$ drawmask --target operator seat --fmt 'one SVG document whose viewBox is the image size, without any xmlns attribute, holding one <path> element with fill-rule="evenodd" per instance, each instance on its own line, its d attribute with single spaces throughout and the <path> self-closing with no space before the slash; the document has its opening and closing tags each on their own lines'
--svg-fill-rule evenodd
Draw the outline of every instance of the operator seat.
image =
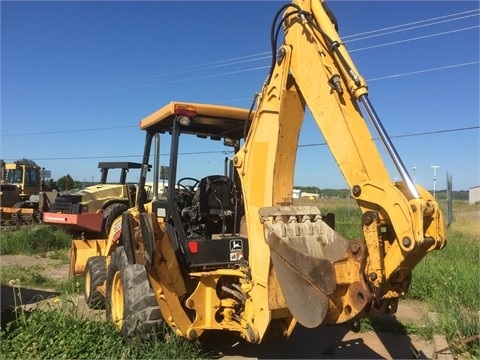
<svg viewBox="0 0 480 360">
<path fill-rule="evenodd" d="M 206 239 L 212 239 L 212 234 L 219 234 L 223 235 L 227 232 L 233 233 L 236 203 L 235 186 L 232 180 L 226 176 L 218 175 L 212 175 L 201 179 L 196 193 L 192 202 L 197 204 L 197 209 L 198 213 L 197 222 L 204 225 L 204 233 Z"/>
</svg>

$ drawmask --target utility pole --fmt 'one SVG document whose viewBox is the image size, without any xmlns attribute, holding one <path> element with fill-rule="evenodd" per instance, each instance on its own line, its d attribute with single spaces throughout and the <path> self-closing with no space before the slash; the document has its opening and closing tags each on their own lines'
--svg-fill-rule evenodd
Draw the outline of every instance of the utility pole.
<svg viewBox="0 0 480 360">
<path fill-rule="evenodd" d="M 413 180 L 415 183 L 416 179 L 415 175 L 416 169 L 416 168 L 414 165 L 413 170 Z"/>
<path fill-rule="evenodd" d="M 433 195 L 435 199 L 436 187 L 436 171 L 438 167 L 439 169 L 439 166 L 437 165 L 432 165 L 431 168 L 433 168 Z"/>
</svg>

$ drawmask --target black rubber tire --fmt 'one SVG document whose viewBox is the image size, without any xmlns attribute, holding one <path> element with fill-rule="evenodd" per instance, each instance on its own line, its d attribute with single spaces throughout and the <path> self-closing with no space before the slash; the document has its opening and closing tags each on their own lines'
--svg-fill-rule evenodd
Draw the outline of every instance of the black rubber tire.
<svg viewBox="0 0 480 360">
<path fill-rule="evenodd" d="M 163 333 L 165 324 L 160 309 L 148 280 L 145 266 L 138 264 L 129 265 L 124 248 L 120 245 L 113 254 L 110 265 L 107 272 L 106 301 L 105 305 L 107 319 L 113 322 L 120 331 L 122 338 L 126 341 L 130 341 L 134 340 L 145 341 L 155 337 L 163 337 Z"/>
<path fill-rule="evenodd" d="M 12 215 L 11 224 L 12 225 L 17 226 L 33 224 L 38 224 L 39 222 L 39 213 L 34 211 L 31 218 L 30 217 L 22 218 L 22 216 Z M 12 206 L 12 208 L 33 209 L 35 210 L 34 206 L 28 201 L 19 201 Z"/>
<path fill-rule="evenodd" d="M 97 290 L 97 287 L 103 284 L 106 279 L 107 270 L 106 267 L 106 258 L 103 256 L 95 256 L 88 259 L 85 267 L 84 276 L 85 282 L 84 295 L 85 301 L 89 309 L 105 309 L 105 298 L 103 294 Z"/>
<path fill-rule="evenodd" d="M 110 229 L 115 219 L 123 214 L 124 211 L 128 210 L 128 206 L 126 204 L 118 203 L 114 203 L 112 204 L 107 206 L 104 212 L 103 231 L 103 236 L 108 237 Z"/>
<path fill-rule="evenodd" d="M 29 203 L 26 201 L 21 201 L 16 203 L 11 207 L 14 208 L 27 208 L 30 206 L 26 205 Z"/>
</svg>

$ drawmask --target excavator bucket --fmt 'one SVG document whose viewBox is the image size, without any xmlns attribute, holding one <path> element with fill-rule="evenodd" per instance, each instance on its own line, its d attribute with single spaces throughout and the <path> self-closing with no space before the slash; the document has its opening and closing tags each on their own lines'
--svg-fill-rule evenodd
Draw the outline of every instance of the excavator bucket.
<svg viewBox="0 0 480 360">
<path fill-rule="evenodd" d="M 94 256 L 105 255 L 105 251 L 106 247 L 107 239 L 98 239 L 86 240 L 82 239 L 80 240 L 73 240 L 71 246 L 70 259 L 69 276 L 74 276 L 83 274 L 88 258 Z"/>
<path fill-rule="evenodd" d="M 348 247 L 348 241 L 342 237 L 323 221 L 319 210 L 315 207 L 300 207 L 289 206 L 285 207 L 270 207 L 260 209 L 260 215 L 264 225 L 265 233 L 265 239 L 270 248 L 273 267 L 276 273 L 277 279 L 290 311 L 300 324 L 311 329 L 321 324 L 327 314 L 329 303 L 329 297 L 335 290 L 336 284 L 335 273 L 333 263 L 344 258 Z M 272 223 L 267 219 L 273 219 Z"/>
</svg>

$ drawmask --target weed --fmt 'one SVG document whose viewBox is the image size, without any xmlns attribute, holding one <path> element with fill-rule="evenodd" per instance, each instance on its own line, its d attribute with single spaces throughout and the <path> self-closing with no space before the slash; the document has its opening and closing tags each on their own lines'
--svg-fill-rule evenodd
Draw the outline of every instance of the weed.
<svg viewBox="0 0 480 360">
<path fill-rule="evenodd" d="M 39 265 L 27 267 L 16 265 L 13 266 L 4 266 L 0 267 L 0 283 L 5 284 L 11 279 L 18 279 L 21 284 L 25 286 L 36 288 L 44 288 L 57 290 L 61 290 L 63 286 L 60 281 L 51 278 L 46 276 L 41 273 L 45 268 Z"/>
<path fill-rule="evenodd" d="M 12 254 L 37 255 L 43 255 L 54 252 L 58 250 L 67 249 L 71 246 L 72 236 L 63 230 L 44 225 L 31 225 L 19 231 L 1 231 L 1 238 L 0 255 Z"/>
<path fill-rule="evenodd" d="M 17 279 L 25 285 L 58 289 L 63 295 L 48 309 L 25 311 L 22 318 L 17 312 L 2 313 L 1 353 L 4 358 L 119 358 L 123 359 L 144 358 L 200 358 L 206 356 L 199 352 L 198 346 L 172 334 L 163 341 L 152 341 L 147 345 L 135 342 L 123 343 L 114 326 L 104 320 L 86 319 L 77 313 L 78 308 L 73 300 L 82 286 L 74 282 L 58 282 L 41 275 L 42 267 L 24 268 L 15 266 L 10 268 L 0 267 L 0 280 Z M 427 304 L 429 309 L 436 313 L 436 319 L 419 323 L 403 324 L 388 317 L 365 319 L 361 321 L 361 330 L 373 329 L 394 331 L 400 334 L 416 334 L 430 339 L 434 334 L 444 334 L 456 353 L 464 353 L 473 358 L 480 358 L 479 339 L 471 341 L 479 332 L 480 289 L 479 284 L 480 265 L 479 206 L 456 201 L 454 205 L 454 221 L 447 231 L 447 245 L 442 251 L 434 251 L 426 256 L 413 271 L 413 276 L 407 298 L 418 299 Z M 336 230 L 348 239 L 361 238 L 361 214 L 357 205 L 347 199 L 325 200 L 321 199 L 308 205 L 317 205 L 323 214 L 330 212 L 336 213 Z M 28 243 L 27 249 L 41 248 L 45 251 L 56 251 L 49 245 L 47 250 L 36 241 L 32 241 L 33 234 L 18 235 L 18 243 Z M 2 235 L 2 254 L 5 254 L 4 239 Z M 23 250 L 23 245 L 19 246 L 13 252 Z M 47 232 L 48 236 L 57 236 L 54 232 Z M 69 238 L 65 248 L 69 248 L 71 239 Z"/>
<path fill-rule="evenodd" d="M 164 340 L 154 339 L 147 344 L 139 342 L 124 343 L 118 334 L 114 325 L 101 319 L 88 318 L 78 312 L 78 286 L 75 285 L 70 294 L 57 297 L 52 302 L 42 302 L 31 310 L 27 310 L 22 307 L 16 307 L 10 311 L 12 320 L 2 327 L 0 349 L 3 358 L 12 358 L 33 359 L 44 358 L 67 359 L 124 359 L 155 358 L 182 359 L 187 358 L 196 359 L 205 357 L 201 352 L 198 344 L 189 342 L 170 333 Z"/>
</svg>

